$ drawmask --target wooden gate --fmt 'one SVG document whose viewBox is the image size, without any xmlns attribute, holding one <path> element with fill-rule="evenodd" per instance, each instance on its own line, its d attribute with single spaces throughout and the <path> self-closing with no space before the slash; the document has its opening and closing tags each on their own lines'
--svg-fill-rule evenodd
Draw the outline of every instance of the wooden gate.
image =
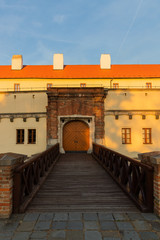
<svg viewBox="0 0 160 240">
<path fill-rule="evenodd" d="M 77 120 L 78 121 L 71 121 L 64 126 L 63 131 L 63 147 L 65 151 L 74 151 L 72 152 L 87 151 L 89 148 L 89 128 L 87 124 L 81 121 Z"/>
</svg>

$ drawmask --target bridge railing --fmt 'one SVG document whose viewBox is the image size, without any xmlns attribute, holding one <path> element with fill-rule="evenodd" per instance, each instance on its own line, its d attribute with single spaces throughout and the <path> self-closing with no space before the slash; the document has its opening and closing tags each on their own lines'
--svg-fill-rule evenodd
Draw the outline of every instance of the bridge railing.
<svg viewBox="0 0 160 240">
<path fill-rule="evenodd" d="M 97 144 L 93 144 L 93 155 L 98 161 L 112 177 L 122 189 L 135 203 L 140 210 L 144 212 L 153 212 L 153 167 L 142 163 L 137 160 L 130 158 L 110 149 L 107 148 Z"/>
<path fill-rule="evenodd" d="M 47 150 L 33 157 L 29 160 L 18 167 L 14 170 L 13 181 L 13 212 L 16 213 L 24 212 L 28 205 L 31 201 L 43 183 L 55 164 L 58 159 L 59 155 L 59 144 L 56 144 Z"/>
</svg>

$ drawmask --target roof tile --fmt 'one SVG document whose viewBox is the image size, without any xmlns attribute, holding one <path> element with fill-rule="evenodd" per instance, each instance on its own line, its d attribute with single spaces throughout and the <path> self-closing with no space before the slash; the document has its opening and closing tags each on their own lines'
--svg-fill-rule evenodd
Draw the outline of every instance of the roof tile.
<svg viewBox="0 0 160 240">
<path fill-rule="evenodd" d="M 25 65 L 22 70 L 11 70 L 11 66 L 0 66 L 0 79 L 4 79 L 9 78 L 9 79 L 20 78 L 38 78 L 43 79 L 47 78 L 56 79 L 65 79 L 92 78 L 98 79 L 109 78 L 156 78 L 160 77 L 160 64 L 155 64 L 157 65 L 113 65 L 112 64 L 111 69 L 100 69 L 100 65 L 65 65 L 63 70 L 55 70 L 53 69 L 53 65 Z"/>
</svg>

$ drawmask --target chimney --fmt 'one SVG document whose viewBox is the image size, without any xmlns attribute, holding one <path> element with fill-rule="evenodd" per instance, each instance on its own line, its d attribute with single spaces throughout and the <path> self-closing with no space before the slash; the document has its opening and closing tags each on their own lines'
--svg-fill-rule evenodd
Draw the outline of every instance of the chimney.
<svg viewBox="0 0 160 240">
<path fill-rule="evenodd" d="M 53 59 L 53 69 L 56 70 L 63 70 L 64 69 L 63 54 L 54 54 Z"/>
<path fill-rule="evenodd" d="M 111 58 L 110 54 L 101 54 L 100 63 L 100 68 L 103 69 L 111 69 Z"/>
<path fill-rule="evenodd" d="M 21 70 L 23 67 L 23 60 L 22 55 L 13 55 L 12 60 L 12 64 L 11 69 L 14 70 Z"/>
</svg>

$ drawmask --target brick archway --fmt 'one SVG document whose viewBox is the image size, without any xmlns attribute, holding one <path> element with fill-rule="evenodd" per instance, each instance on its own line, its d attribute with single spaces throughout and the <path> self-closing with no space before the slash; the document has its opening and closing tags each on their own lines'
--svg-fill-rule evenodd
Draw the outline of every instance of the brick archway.
<svg viewBox="0 0 160 240">
<path fill-rule="evenodd" d="M 104 137 L 104 100 L 108 92 L 102 88 L 50 88 L 47 93 L 48 97 L 47 118 L 47 135 L 48 145 L 52 145 L 58 142 L 61 143 L 62 139 L 62 133 L 61 128 L 62 128 L 61 124 L 63 124 L 63 119 L 68 121 L 70 117 L 73 118 L 69 120 L 75 120 L 79 118 L 79 120 L 85 119 L 91 119 L 92 123 L 91 125 L 94 126 L 94 137 L 91 137 L 98 143 L 103 143 Z M 79 117 L 81 115 L 81 119 Z M 91 151 L 91 145 L 90 148 Z M 93 133 L 92 129 L 91 130 Z M 63 153 L 63 148 L 62 151 Z"/>
</svg>

